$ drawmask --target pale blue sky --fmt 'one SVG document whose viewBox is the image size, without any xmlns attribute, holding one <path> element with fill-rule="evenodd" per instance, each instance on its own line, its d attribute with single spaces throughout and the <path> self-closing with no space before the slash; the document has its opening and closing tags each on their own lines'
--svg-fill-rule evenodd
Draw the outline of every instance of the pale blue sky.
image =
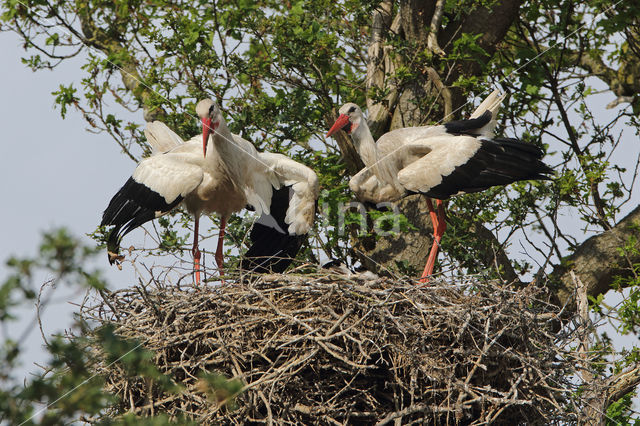
<svg viewBox="0 0 640 426">
<path fill-rule="evenodd" d="M 4 64 L 0 71 L 0 120 L 4 132 L 3 153 L 0 157 L 0 199 L 4 200 L 0 218 L 2 241 L 0 245 L 0 282 L 4 281 L 7 270 L 4 263 L 9 256 L 33 257 L 41 240 L 42 232 L 64 226 L 89 246 L 96 243 L 84 234 L 94 231 L 110 199 L 134 171 L 135 165 L 120 149 L 108 134 L 88 133 L 86 122 L 79 113 L 71 108 L 63 121 L 59 109 L 54 109 L 54 96 L 50 93 L 57 90 L 60 84 L 78 83 L 84 75 L 81 69 L 83 55 L 67 61 L 52 71 L 33 72 L 19 60 L 25 55 L 18 37 L 13 33 L 0 33 L 0 49 L 3 53 Z M 24 347 L 23 366 L 14 376 L 21 377 L 27 372 L 37 370 L 33 363 L 44 364 L 48 358 L 42 347 L 43 342 L 34 320 L 34 306 L 26 306 L 19 310 L 20 321 L 8 331 L 12 338 L 22 336 L 26 330 L 31 330 L 23 342 Z M 60 284 L 43 316 L 43 327 L 47 335 L 60 332 L 72 324 L 73 314 L 85 294 L 76 287 L 69 289 Z M 108 264 L 106 252 L 88 268 L 100 268 L 111 289 L 126 287 L 138 282 L 136 272 L 130 263 L 124 262 L 121 270 Z M 132 246 L 158 247 L 139 229 L 127 235 L 122 247 Z M 147 261 L 150 268 L 153 264 L 172 265 L 178 261 L 170 255 Z M 204 217 L 201 223 L 201 233 L 205 234 L 212 223 Z M 51 277 L 42 275 L 34 278 L 37 286 Z M 204 256 L 205 269 L 213 260 L 211 256 Z M 140 125 L 145 125 L 141 111 L 137 118 Z M 201 237 L 202 250 L 214 245 L 207 241 L 203 246 Z M 190 254 L 185 251 L 184 259 L 190 262 Z"/>
<path fill-rule="evenodd" d="M 20 58 L 24 53 L 17 35 L 3 32 L 0 36 L 0 49 L 3 53 L 3 65 L 0 69 L 0 118 L 3 131 L 2 154 L 0 158 L 0 197 L 3 205 L 0 214 L 2 242 L 0 246 L 0 281 L 4 281 L 6 275 L 5 260 L 11 255 L 32 257 L 35 253 L 43 232 L 61 226 L 69 228 L 74 235 L 81 237 L 87 245 L 93 242 L 83 234 L 93 231 L 100 220 L 102 212 L 114 192 L 130 174 L 135 165 L 121 153 L 108 135 L 87 133 L 84 121 L 78 113 L 70 112 L 65 120 L 60 119 L 59 110 L 55 110 L 52 92 L 61 84 L 81 80 L 81 60 L 75 59 L 63 64 L 52 72 L 42 71 L 35 73 L 21 63 Z M 70 295 L 67 288 L 60 287 L 44 316 L 44 329 L 51 334 L 71 324 L 71 313 L 76 308 L 67 302 L 81 295 Z M 34 371 L 33 362 L 43 363 L 47 358 L 40 348 L 42 343 L 39 331 L 34 328 L 26 340 L 25 370 Z M 23 314 L 20 322 L 10 329 L 14 337 L 21 336 L 25 328 L 31 328 L 34 309 L 29 307 Z M 111 284 L 125 277 L 114 268 L 108 268 L 105 254 L 103 268 Z M 49 277 L 37 277 L 43 281 Z"/>
</svg>

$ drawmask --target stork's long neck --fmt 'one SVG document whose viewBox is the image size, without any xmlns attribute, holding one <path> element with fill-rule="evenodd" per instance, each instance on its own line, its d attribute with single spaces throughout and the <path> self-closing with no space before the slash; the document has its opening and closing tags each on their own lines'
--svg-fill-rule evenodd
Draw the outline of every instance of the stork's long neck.
<svg viewBox="0 0 640 426">
<path fill-rule="evenodd" d="M 371 171 L 376 177 L 381 184 L 392 184 L 397 181 L 397 170 L 393 169 L 392 157 L 383 156 L 379 153 L 377 145 L 372 135 L 365 119 L 362 117 L 358 126 L 352 130 L 351 135 L 357 150 L 366 167 L 370 168 Z"/>
<path fill-rule="evenodd" d="M 352 132 L 351 135 L 357 151 L 366 166 L 369 167 L 375 164 L 378 159 L 376 143 L 375 142 L 365 119 L 361 117 L 358 124 Z"/>
<path fill-rule="evenodd" d="M 209 139 L 206 157 L 211 160 L 209 164 L 213 167 L 223 167 L 226 173 L 230 178 L 233 184 L 240 188 L 243 181 L 241 161 L 247 161 L 240 151 L 242 148 L 234 140 L 233 135 L 229 129 L 225 121 L 222 119 L 213 136 Z"/>
<path fill-rule="evenodd" d="M 213 148 L 210 154 L 215 155 L 214 152 L 218 154 L 224 162 L 225 161 L 233 157 L 233 153 L 234 147 L 230 145 L 233 144 L 233 137 L 224 119 L 221 119 L 218 126 L 210 139 L 208 148 Z"/>
</svg>

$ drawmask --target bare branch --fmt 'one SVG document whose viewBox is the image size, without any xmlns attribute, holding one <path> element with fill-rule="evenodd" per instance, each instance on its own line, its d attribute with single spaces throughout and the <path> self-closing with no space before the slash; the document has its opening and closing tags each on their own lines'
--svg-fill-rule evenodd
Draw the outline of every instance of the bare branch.
<svg viewBox="0 0 640 426">
<path fill-rule="evenodd" d="M 608 104 L 607 104 L 606 108 L 608 109 L 612 109 L 616 107 L 618 105 L 622 103 L 632 103 L 634 98 L 633 96 L 619 96 L 613 101 Z"/>
<path fill-rule="evenodd" d="M 161 120 L 166 115 L 165 111 L 160 108 L 151 109 L 148 105 L 148 101 L 152 98 L 154 91 L 143 83 L 143 79 L 138 71 L 136 59 L 130 54 L 126 48 L 122 46 L 117 38 L 111 36 L 96 24 L 91 15 L 89 4 L 85 1 L 77 1 L 78 12 L 78 16 L 80 20 L 82 31 L 84 35 L 83 42 L 88 46 L 93 47 L 108 55 L 121 53 L 125 53 L 119 56 L 129 58 L 118 67 L 122 77 L 123 84 L 133 95 L 138 102 L 139 106 L 144 109 L 144 117 L 146 121 Z"/>
<path fill-rule="evenodd" d="M 435 69 L 431 67 L 427 67 L 427 72 L 430 79 L 438 90 L 444 101 L 444 115 L 445 119 L 452 119 L 452 97 L 449 88 L 444 85 L 438 74 Z"/>
<path fill-rule="evenodd" d="M 445 0 L 437 0 L 435 7 L 434 13 L 432 18 L 430 26 L 430 30 L 427 41 L 427 46 L 429 50 L 436 54 L 440 55 L 444 55 L 445 53 L 440 47 L 438 43 L 437 36 L 438 32 L 440 29 L 440 25 L 443 14 Z"/>
<path fill-rule="evenodd" d="M 391 23 L 392 1 L 385 1 L 380 4 L 373 17 L 371 39 L 368 51 L 368 58 L 366 80 L 366 86 L 369 93 L 374 90 L 383 92 L 394 83 L 388 77 L 395 72 L 396 65 L 389 56 L 390 47 L 385 45 L 385 40 L 389 31 L 398 32 L 400 25 L 400 14 Z M 375 102 L 371 97 L 367 96 L 368 123 L 373 135 L 379 135 L 387 125 L 390 119 L 392 111 L 398 99 L 398 89 L 391 86 L 389 93 L 382 102 Z"/>
</svg>

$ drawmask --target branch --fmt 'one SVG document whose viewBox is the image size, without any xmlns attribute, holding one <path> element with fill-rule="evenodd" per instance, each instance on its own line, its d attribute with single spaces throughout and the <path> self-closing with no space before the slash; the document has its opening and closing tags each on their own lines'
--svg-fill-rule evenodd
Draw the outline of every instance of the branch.
<svg viewBox="0 0 640 426">
<path fill-rule="evenodd" d="M 368 49 L 368 58 L 366 78 L 366 85 L 368 90 L 375 87 L 381 89 L 384 85 L 385 72 L 384 67 L 384 42 L 391 22 L 392 2 L 388 0 L 384 0 L 374 12 L 372 18 L 370 43 Z M 371 99 L 367 98 L 367 108 L 371 110 L 373 103 Z"/>
<path fill-rule="evenodd" d="M 640 264 L 640 244 L 637 239 L 640 222 L 640 206 L 638 206 L 624 218 L 610 229 L 602 233 L 591 237 L 582 243 L 572 255 L 565 258 L 560 265 L 556 266 L 550 276 L 551 284 L 559 305 L 565 305 L 575 294 L 575 285 L 571 275 L 572 270 L 586 288 L 588 295 L 594 297 L 605 293 L 611 288 L 614 276 L 629 277 L 634 275 L 633 264 Z M 631 241 L 635 241 L 634 246 L 636 250 L 628 250 L 626 255 L 621 254 L 619 250 Z M 567 310 L 573 311 L 576 307 L 568 303 Z"/>
<path fill-rule="evenodd" d="M 606 109 L 612 109 L 616 107 L 618 105 L 622 103 L 632 103 L 634 98 L 633 96 L 619 96 L 618 98 L 606 105 Z"/>
<path fill-rule="evenodd" d="M 610 377 L 607 381 L 608 384 L 605 397 L 606 405 L 606 409 L 611 404 L 630 392 L 632 392 L 640 383 L 640 365 L 635 365 L 634 367 L 626 371 L 621 372 L 614 376 Z"/>
<path fill-rule="evenodd" d="M 516 19 L 518 17 L 521 0 L 502 0 L 492 4 L 491 8 L 480 7 L 475 9 L 460 20 L 454 20 L 449 22 L 442 32 L 441 40 L 445 50 L 453 44 L 454 39 L 464 33 L 473 34 L 483 34 L 478 40 L 478 45 L 489 55 L 478 60 L 488 61 L 504 38 L 508 30 Z M 465 75 L 473 75 L 477 74 L 478 65 L 467 64 L 472 67 L 465 71 Z"/>
<path fill-rule="evenodd" d="M 450 20 L 448 24 L 439 32 L 438 37 L 441 46 L 446 52 L 450 52 L 453 48 L 455 40 L 459 38 L 464 34 L 482 34 L 477 41 L 477 46 L 487 54 L 476 54 L 474 59 L 461 61 L 457 60 L 450 61 L 449 66 L 451 70 L 444 79 L 444 84 L 449 85 L 458 80 L 460 76 L 476 76 L 481 74 L 483 65 L 489 62 L 506 35 L 508 30 L 518 17 L 522 0 L 499 0 L 495 2 L 490 2 L 491 6 L 474 8 L 469 14 L 463 16 L 459 19 Z M 451 90 L 453 107 L 456 111 L 465 103 L 465 96 L 462 90 L 454 86 Z"/>
<path fill-rule="evenodd" d="M 389 56 L 391 47 L 384 44 L 388 31 L 397 32 L 400 26 L 400 14 L 391 23 L 392 1 L 383 1 L 373 14 L 370 44 L 368 50 L 368 57 L 366 81 L 367 92 L 369 93 L 374 89 L 384 91 L 387 86 L 393 86 L 393 82 L 386 77 L 394 74 L 396 66 Z M 394 86 L 383 101 L 376 103 L 367 95 L 368 123 L 374 137 L 380 134 L 386 127 L 398 98 L 398 91 Z"/>
<path fill-rule="evenodd" d="M 590 164 L 583 156 L 584 151 L 580 146 L 578 140 L 578 136 L 572 125 L 560 93 L 560 84 L 558 80 L 558 68 L 552 69 L 544 60 L 541 65 L 547 75 L 550 89 L 552 93 L 552 98 L 558 109 L 561 119 L 571 143 L 570 146 L 576 157 L 584 174 L 588 177 L 590 168 Z M 606 230 L 612 226 L 607 221 L 605 209 L 606 207 L 601 197 L 597 181 L 593 179 L 589 179 L 590 193 L 595 207 L 599 224 Z M 531 38 L 525 38 L 532 48 L 539 52 L 543 52 L 543 47 L 534 36 L 535 32 L 531 25 L 525 21 L 521 23 L 528 31 Z"/>
<path fill-rule="evenodd" d="M 452 118 L 452 97 L 451 92 L 448 87 L 444 85 L 438 74 L 435 69 L 431 67 L 427 67 L 427 73 L 430 80 L 435 86 L 444 100 L 444 119 L 448 121 L 448 118 Z"/>
<path fill-rule="evenodd" d="M 484 265 L 489 268 L 496 268 L 500 274 L 503 280 L 509 283 L 514 283 L 523 285 L 514 269 L 511 261 L 504 250 L 502 246 L 494 234 L 481 223 L 474 223 L 474 232 L 478 241 L 483 241 L 486 245 L 485 250 L 478 251 L 478 255 L 481 256 L 481 260 Z"/>
<path fill-rule="evenodd" d="M 130 54 L 126 48 L 122 46 L 116 36 L 111 36 L 104 30 L 97 26 L 91 15 L 89 4 L 85 1 L 77 1 L 76 5 L 78 9 L 77 14 L 80 20 L 82 31 L 85 37 L 81 39 L 85 45 L 96 48 L 107 55 L 127 54 L 117 56 L 128 58 L 117 65 L 122 77 L 123 84 L 132 94 L 144 111 L 144 117 L 146 121 L 162 120 L 166 114 L 164 110 L 158 107 L 152 109 L 148 106 L 149 102 L 154 95 L 154 91 L 143 83 L 143 79 L 140 75 L 137 68 L 137 61 Z"/>
<path fill-rule="evenodd" d="M 599 79 L 606 83 L 609 87 L 619 98 L 623 98 L 627 102 L 631 102 L 632 98 L 635 94 L 640 93 L 640 62 L 637 57 L 631 55 L 627 55 L 622 62 L 619 69 L 612 68 L 606 65 L 600 56 L 590 55 L 583 52 L 575 52 L 567 51 L 565 54 L 569 60 Z"/>
<path fill-rule="evenodd" d="M 578 139 L 572 126 L 559 92 L 558 81 L 548 68 L 545 65 L 544 68 L 547 72 L 553 97 L 558 108 L 561 118 L 571 142 L 571 147 L 584 173 L 588 176 L 589 166 L 583 158 L 583 152 L 578 143 Z M 610 225 L 607 220 L 605 210 L 605 205 L 600 195 L 597 181 L 590 179 L 590 190 L 600 225 L 605 229 L 610 229 Z"/>
<path fill-rule="evenodd" d="M 640 58 L 634 55 L 628 54 L 621 58 L 620 68 L 616 69 L 609 66 L 603 61 L 602 56 L 595 55 L 584 51 L 573 51 L 564 45 L 563 50 L 563 57 L 566 62 L 565 65 L 571 64 L 586 71 L 591 75 L 603 81 L 617 97 L 616 99 L 607 105 L 608 110 L 622 103 L 632 103 L 636 94 L 640 93 Z M 541 45 L 539 47 L 545 51 L 550 47 Z M 551 60 L 555 57 L 551 56 L 546 59 Z"/>
<path fill-rule="evenodd" d="M 634 390 L 640 383 L 640 366 L 636 365 L 627 370 L 605 379 L 596 379 L 587 384 L 586 390 L 583 394 L 581 399 L 586 403 L 579 419 L 579 424 L 587 424 L 601 426 L 608 424 L 606 412 L 610 405 Z"/>
<path fill-rule="evenodd" d="M 444 55 L 445 53 L 440 47 L 438 43 L 437 36 L 438 32 L 440 29 L 440 25 L 443 14 L 445 0 L 437 0 L 435 7 L 434 13 L 431 22 L 430 27 L 430 31 L 428 35 L 427 44 L 428 49 L 432 52 L 439 55 Z"/>
</svg>

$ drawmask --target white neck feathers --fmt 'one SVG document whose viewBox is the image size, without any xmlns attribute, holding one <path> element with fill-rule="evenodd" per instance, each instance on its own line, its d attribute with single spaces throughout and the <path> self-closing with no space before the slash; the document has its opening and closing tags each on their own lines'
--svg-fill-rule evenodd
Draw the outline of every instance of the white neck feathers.
<svg viewBox="0 0 640 426">
<path fill-rule="evenodd" d="M 369 167 L 377 162 L 377 150 L 375 142 L 365 119 L 362 116 L 358 121 L 352 124 L 353 128 L 351 135 L 358 153 L 366 166 Z"/>
</svg>

